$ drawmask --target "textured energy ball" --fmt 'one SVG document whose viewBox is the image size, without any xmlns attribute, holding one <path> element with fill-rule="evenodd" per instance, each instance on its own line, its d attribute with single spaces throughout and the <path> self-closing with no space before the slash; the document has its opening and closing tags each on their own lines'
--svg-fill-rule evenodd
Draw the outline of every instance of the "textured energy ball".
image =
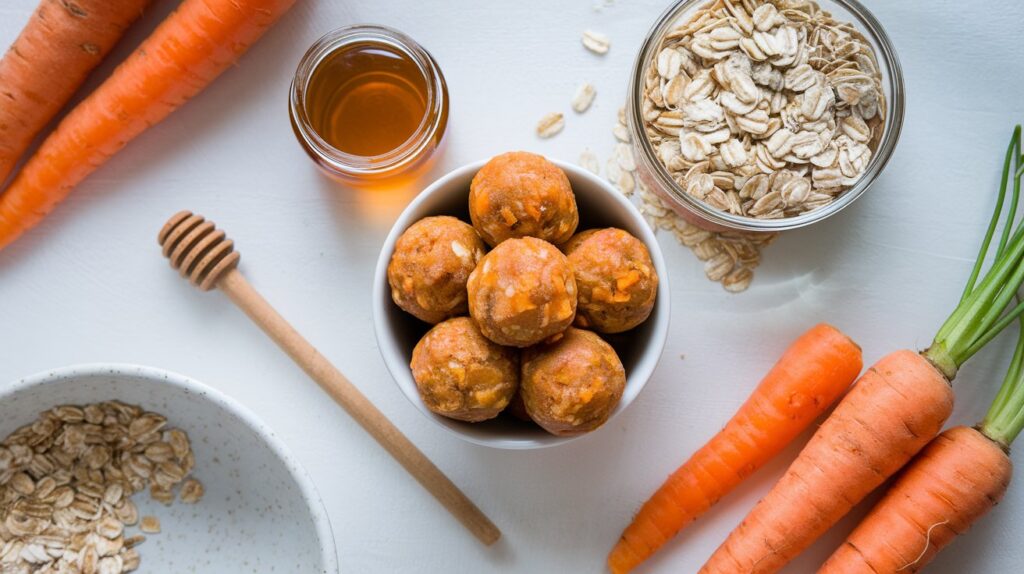
<svg viewBox="0 0 1024 574">
<path fill-rule="evenodd" d="M 509 152 L 493 158 L 477 172 L 471 183 L 469 203 L 470 216 L 474 226 L 488 245 L 495 246 L 508 238 L 536 237 L 558 245 L 571 238 L 578 224 L 578 213 L 574 195 L 567 177 L 563 171 L 540 155 L 524 152 Z"/>
<path fill-rule="evenodd" d="M 599 427 L 607 420 L 621 398 L 625 384 L 625 372 L 620 360 L 612 347 L 593 332 L 570 327 L 558 341 L 527 349 L 523 352 L 522 365 L 521 393 L 528 413 L 535 422 L 552 434 L 564 436 L 586 433 Z"/>
<path fill-rule="evenodd" d="M 578 301 L 576 325 L 604 333 L 618 333 L 634 328 L 648 318 L 654 306 L 658 285 L 658 277 L 646 246 L 639 240 L 627 232 L 616 228 L 582 231 L 562 247 L 574 269 L 578 291 Z"/>
<path fill-rule="evenodd" d="M 470 276 L 467 286 L 469 295 L 469 311 L 486 337 L 498 344 L 519 347 L 529 347 L 565 330 L 572 322 L 575 314 L 577 297 L 574 273 L 566 257 L 551 244 L 539 239 L 530 237 L 504 241 L 485 256 Z"/>
<path fill-rule="evenodd" d="M 393 300 L 402 309 L 424 321 L 435 324 L 450 317 L 467 314 L 468 310 L 466 284 L 470 274 L 484 254 L 486 247 L 472 226 L 452 216 L 425 217 L 407 229 L 398 239 L 388 267 L 387 274 Z"/>
<path fill-rule="evenodd" d="M 525 405 L 523 401 L 521 392 L 516 392 L 504 412 L 518 420 L 531 423 L 533 422 L 526 410 Z"/>
<path fill-rule="evenodd" d="M 466 316 L 447 320 L 433 327 L 418 343 L 414 349 L 410 367 L 421 398 L 429 410 L 440 415 L 463 421 L 476 422 L 494 418 L 506 407 L 517 390 L 519 379 L 519 359 L 517 350 L 500 346 L 483 337 L 473 320 Z"/>
</svg>

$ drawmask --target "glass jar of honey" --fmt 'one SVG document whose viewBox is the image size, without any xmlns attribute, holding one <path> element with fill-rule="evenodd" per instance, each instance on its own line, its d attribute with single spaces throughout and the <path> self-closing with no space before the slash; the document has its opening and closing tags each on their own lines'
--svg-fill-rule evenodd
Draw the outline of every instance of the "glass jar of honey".
<svg viewBox="0 0 1024 574">
<path fill-rule="evenodd" d="M 300 61 L 290 92 L 290 117 L 295 134 L 304 149 L 325 173 L 347 183 L 365 183 L 393 176 L 423 164 L 440 147 L 447 125 L 449 101 L 445 78 L 433 57 L 416 42 L 401 32 L 386 27 L 362 25 L 343 28 L 330 32 L 313 44 Z"/>
</svg>

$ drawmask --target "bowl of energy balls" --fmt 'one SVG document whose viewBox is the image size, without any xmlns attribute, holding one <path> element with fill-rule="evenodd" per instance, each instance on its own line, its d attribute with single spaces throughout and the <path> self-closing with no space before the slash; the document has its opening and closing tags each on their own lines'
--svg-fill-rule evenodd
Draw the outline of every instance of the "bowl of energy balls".
<svg viewBox="0 0 1024 574">
<path fill-rule="evenodd" d="M 404 394 L 425 415 L 465 440 L 481 445 L 513 449 L 537 448 L 563 443 L 600 428 L 630 404 L 649 379 L 662 353 L 668 330 L 669 296 L 664 260 L 653 233 L 636 208 L 619 191 L 582 168 L 527 152 L 510 152 L 457 169 L 426 188 L 402 213 L 385 241 L 376 270 L 373 307 L 376 336 L 385 363 Z"/>
</svg>

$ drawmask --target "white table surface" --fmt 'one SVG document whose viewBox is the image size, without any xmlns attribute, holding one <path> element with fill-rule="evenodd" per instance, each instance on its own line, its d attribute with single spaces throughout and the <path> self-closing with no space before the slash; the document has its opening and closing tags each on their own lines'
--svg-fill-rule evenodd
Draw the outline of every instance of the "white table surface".
<svg viewBox="0 0 1024 574">
<path fill-rule="evenodd" d="M 377 353 L 370 315 L 371 274 L 385 234 L 414 189 L 387 194 L 359 193 L 334 184 L 315 171 L 292 136 L 284 102 L 294 67 L 308 45 L 331 28 L 361 22 L 390 24 L 412 35 L 435 55 L 448 78 L 452 103 L 447 153 L 425 181 L 461 164 L 510 149 L 526 149 L 573 161 L 586 146 L 607 157 L 613 144 L 610 133 L 636 47 L 667 0 L 626 1 L 595 11 L 592 0 L 489 2 L 303 0 L 213 87 L 137 140 L 89 179 L 39 227 L 0 254 L 0 382 L 72 363 L 114 361 L 147 364 L 188 374 L 234 396 L 273 426 L 317 482 L 333 523 L 342 562 L 347 572 L 598 572 L 608 550 L 638 505 L 670 472 L 724 423 L 792 338 L 817 321 L 831 321 L 859 341 L 868 363 L 899 347 L 923 348 L 957 299 L 992 204 L 1001 155 L 1013 123 L 1024 119 L 1024 45 L 1018 40 L 1024 7 L 1013 0 L 868 2 L 893 38 L 905 69 L 908 98 L 904 133 L 890 165 L 870 193 L 829 222 L 784 236 L 767 251 L 751 290 L 734 296 L 705 279 L 698 260 L 670 236 L 659 236 L 670 267 L 673 310 L 671 335 L 656 374 L 633 406 L 604 429 L 569 445 L 541 451 L 507 452 L 468 445 L 419 415 L 394 385 Z M 169 270 L 156 247 L 155 234 L 170 213 L 185 208 L 206 214 L 231 233 L 243 254 L 243 268 L 254 284 L 502 527 L 506 536 L 496 547 L 485 550 L 221 295 L 198 293 Z M 1005 501 L 928 570 L 947 574 L 1013 572 L 1024 556 L 1014 525 L 1024 516 L 1024 485 L 1013 485 Z M 644 571 L 693 572 L 795 456 L 795 445 L 659 554 Z M 1008 363 L 1011 335 L 977 356 L 957 379 L 958 403 L 951 422 L 972 424 L 982 416 Z M 4 0 L 0 6 L 0 45 L 12 42 L 37 0 Z M 811 573 L 854 523 L 849 518 L 786 571 Z M 176 2 L 159 0 L 115 53 L 120 59 Z M 549 110 L 567 113 L 566 131 L 546 142 L 534 137 L 534 123 Z M 613 47 L 604 58 L 587 53 L 578 42 L 586 27 L 608 33 Z M 594 107 L 580 117 L 568 108 L 574 89 L 587 80 L 599 90 Z"/>
</svg>

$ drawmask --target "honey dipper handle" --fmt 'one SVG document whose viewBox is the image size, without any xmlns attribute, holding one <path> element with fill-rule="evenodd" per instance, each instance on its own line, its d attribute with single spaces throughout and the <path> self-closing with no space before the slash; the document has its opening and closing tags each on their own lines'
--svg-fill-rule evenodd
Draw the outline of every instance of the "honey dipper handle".
<svg viewBox="0 0 1024 574">
<path fill-rule="evenodd" d="M 218 286 L 239 307 L 414 477 L 468 529 L 485 545 L 491 545 L 500 538 L 501 532 L 463 492 L 444 474 L 339 371 L 288 323 L 251 285 L 237 269 L 232 269 L 219 279 Z"/>
</svg>

